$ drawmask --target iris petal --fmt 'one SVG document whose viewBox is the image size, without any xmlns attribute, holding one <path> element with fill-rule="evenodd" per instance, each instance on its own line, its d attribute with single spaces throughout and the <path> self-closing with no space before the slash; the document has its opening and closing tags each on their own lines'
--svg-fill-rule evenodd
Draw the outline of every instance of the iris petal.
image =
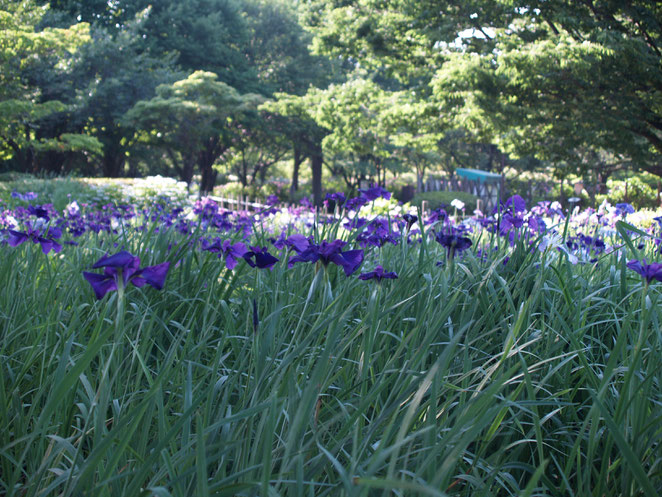
<svg viewBox="0 0 662 497">
<path fill-rule="evenodd" d="M 95 273 L 83 272 L 83 275 L 92 287 L 96 297 L 99 300 L 103 298 L 107 292 L 117 289 L 117 285 L 114 279 L 106 275 L 100 274 Z"/>
<path fill-rule="evenodd" d="M 91 268 L 97 269 L 103 267 L 127 268 L 131 266 L 135 265 L 136 269 L 139 265 L 140 261 L 139 257 L 135 257 L 127 251 L 122 251 L 110 256 L 105 256 L 98 260 Z"/>
<path fill-rule="evenodd" d="M 150 285 L 159 290 L 163 288 L 168 271 L 170 266 L 170 262 L 165 262 L 160 264 L 144 268 L 140 273 L 140 275 L 131 280 L 135 284 L 135 279 L 142 278 Z"/>
</svg>

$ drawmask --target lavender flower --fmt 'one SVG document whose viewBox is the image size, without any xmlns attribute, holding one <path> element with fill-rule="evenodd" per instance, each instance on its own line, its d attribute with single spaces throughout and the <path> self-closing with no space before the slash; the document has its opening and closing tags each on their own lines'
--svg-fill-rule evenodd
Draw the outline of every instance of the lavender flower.
<svg viewBox="0 0 662 497">
<path fill-rule="evenodd" d="M 619 215 L 626 216 L 627 214 L 631 214 L 635 212 L 634 208 L 631 204 L 627 203 L 616 203 L 614 211 L 616 215 Z"/>
<path fill-rule="evenodd" d="M 34 192 L 27 192 L 23 194 L 21 193 L 16 191 L 12 191 L 11 196 L 20 200 L 25 201 L 30 201 L 35 200 L 38 196 L 38 194 Z"/>
</svg>

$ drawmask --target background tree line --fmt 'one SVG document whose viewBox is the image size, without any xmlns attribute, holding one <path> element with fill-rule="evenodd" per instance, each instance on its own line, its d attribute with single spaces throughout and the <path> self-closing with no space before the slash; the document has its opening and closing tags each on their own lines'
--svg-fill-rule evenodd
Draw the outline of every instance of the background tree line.
<svg viewBox="0 0 662 497">
<path fill-rule="evenodd" d="M 286 160 L 291 164 L 290 193 L 296 193 L 303 166 L 310 174 L 314 198 L 321 201 L 323 171 L 342 179 L 349 190 L 365 179 L 381 183 L 403 172 L 415 172 L 419 189 L 429 170 L 475 167 L 501 172 L 508 166 L 520 169 L 551 168 L 558 180 L 574 173 L 602 184 L 616 169 L 643 170 L 662 175 L 662 6 L 655 1 L 567 0 L 461 0 L 403 2 L 399 0 L 178 0 L 50 0 L 0 0 L 0 170 L 113 176 L 155 174 L 175 175 L 190 184 L 197 177 L 201 191 L 212 191 L 220 171 L 233 174 L 245 188 L 269 182 L 273 165 Z"/>
</svg>

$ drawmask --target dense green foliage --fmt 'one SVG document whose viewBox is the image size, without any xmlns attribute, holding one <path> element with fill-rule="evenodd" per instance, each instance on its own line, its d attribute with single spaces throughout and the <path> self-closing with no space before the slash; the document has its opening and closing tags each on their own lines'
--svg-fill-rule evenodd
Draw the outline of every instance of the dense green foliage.
<svg viewBox="0 0 662 497">
<path fill-rule="evenodd" d="M 662 10 L 657 1 L 639 0 L 633 2 L 548 0 L 544 1 L 395 1 L 189 0 L 86 2 L 71 0 L 0 2 L 0 64 L 3 87 L 0 97 L 0 168 L 7 170 L 113 176 L 166 174 L 199 184 L 203 192 L 211 191 L 220 179 L 240 182 L 245 190 L 255 190 L 276 177 L 291 176 L 289 197 L 296 198 L 301 176 L 309 179 L 315 202 L 322 202 L 324 172 L 342 181 L 349 191 L 371 182 L 385 185 L 392 178 L 411 173 L 420 192 L 429 172 L 452 174 L 456 167 L 480 168 L 502 173 L 507 169 L 541 171 L 558 180 L 582 178 L 592 200 L 606 192 L 608 178 L 617 171 L 647 170 L 659 176 L 662 151 L 661 72 Z M 206 108 L 207 115 L 215 113 L 213 132 L 182 102 L 200 106 L 206 97 L 191 95 L 166 107 L 165 88 L 204 73 L 244 99 L 244 105 Z M 181 140 L 185 127 L 192 138 Z"/>
<path fill-rule="evenodd" d="M 379 263 L 399 274 L 398 280 L 378 282 L 346 277 L 339 268 L 300 264 L 288 269 L 285 257 L 271 271 L 250 268 L 244 262 L 232 272 L 213 254 L 190 249 L 194 238 L 157 223 L 136 232 L 127 223 L 114 234 L 86 234 L 55 256 L 45 256 L 35 243 L 0 247 L 0 355 L 2 362 L 0 380 L 0 492 L 6 496 L 144 495 L 148 496 L 371 495 L 381 491 L 403 495 L 504 496 L 508 495 L 655 496 L 662 491 L 660 468 L 660 284 L 643 285 L 639 276 L 627 269 L 621 250 L 602 256 L 599 264 L 572 265 L 553 248 L 540 252 L 521 239 L 513 246 L 494 236 L 495 249 L 449 261 L 443 248 L 431 239 L 368 251 L 365 269 Z M 114 243 L 140 256 L 144 265 L 171 262 L 165 289 L 131 288 L 96 301 L 82 274 Z M 346 233 L 336 224 L 319 224 L 308 232 L 322 240 Z M 258 234 L 258 244 L 266 244 L 266 234 Z M 644 251 L 650 257 L 655 248 L 652 242 Z"/>
<path fill-rule="evenodd" d="M 474 195 L 464 192 L 436 191 L 432 191 L 430 192 L 425 192 L 417 193 L 411 201 L 410 203 L 418 207 L 422 207 L 422 202 L 427 202 L 427 208 L 432 210 L 442 208 L 453 209 L 449 207 L 452 201 L 456 199 L 461 201 L 465 204 L 465 208 L 468 213 L 472 213 L 477 207 L 477 202 L 478 198 Z"/>
</svg>

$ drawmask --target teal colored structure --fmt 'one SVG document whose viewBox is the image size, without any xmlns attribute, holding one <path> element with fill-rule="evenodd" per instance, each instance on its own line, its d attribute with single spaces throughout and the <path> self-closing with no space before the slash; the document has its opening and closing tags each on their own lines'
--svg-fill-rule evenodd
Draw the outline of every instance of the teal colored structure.
<svg viewBox="0 0 662 497">
<path fill-rule="evenodd" d="M 460 190 L 475 194 L 481 201 L 481 208 L 486 211 L 494 208 L 497 204 L 501 195 L 502 187 L 504 179 L 503 175 L 475 169 L 458 168 L 454 171 L 461 180 Z"/>
<path fill-rule="evenodd" d="M 471 181 L 476 181 L 480 183 L 501 183 L 502 175 L 485 171 L 475 169 L 457 168 L 454 172 L 459 176 L 465 178 Z"/>
</svg>

